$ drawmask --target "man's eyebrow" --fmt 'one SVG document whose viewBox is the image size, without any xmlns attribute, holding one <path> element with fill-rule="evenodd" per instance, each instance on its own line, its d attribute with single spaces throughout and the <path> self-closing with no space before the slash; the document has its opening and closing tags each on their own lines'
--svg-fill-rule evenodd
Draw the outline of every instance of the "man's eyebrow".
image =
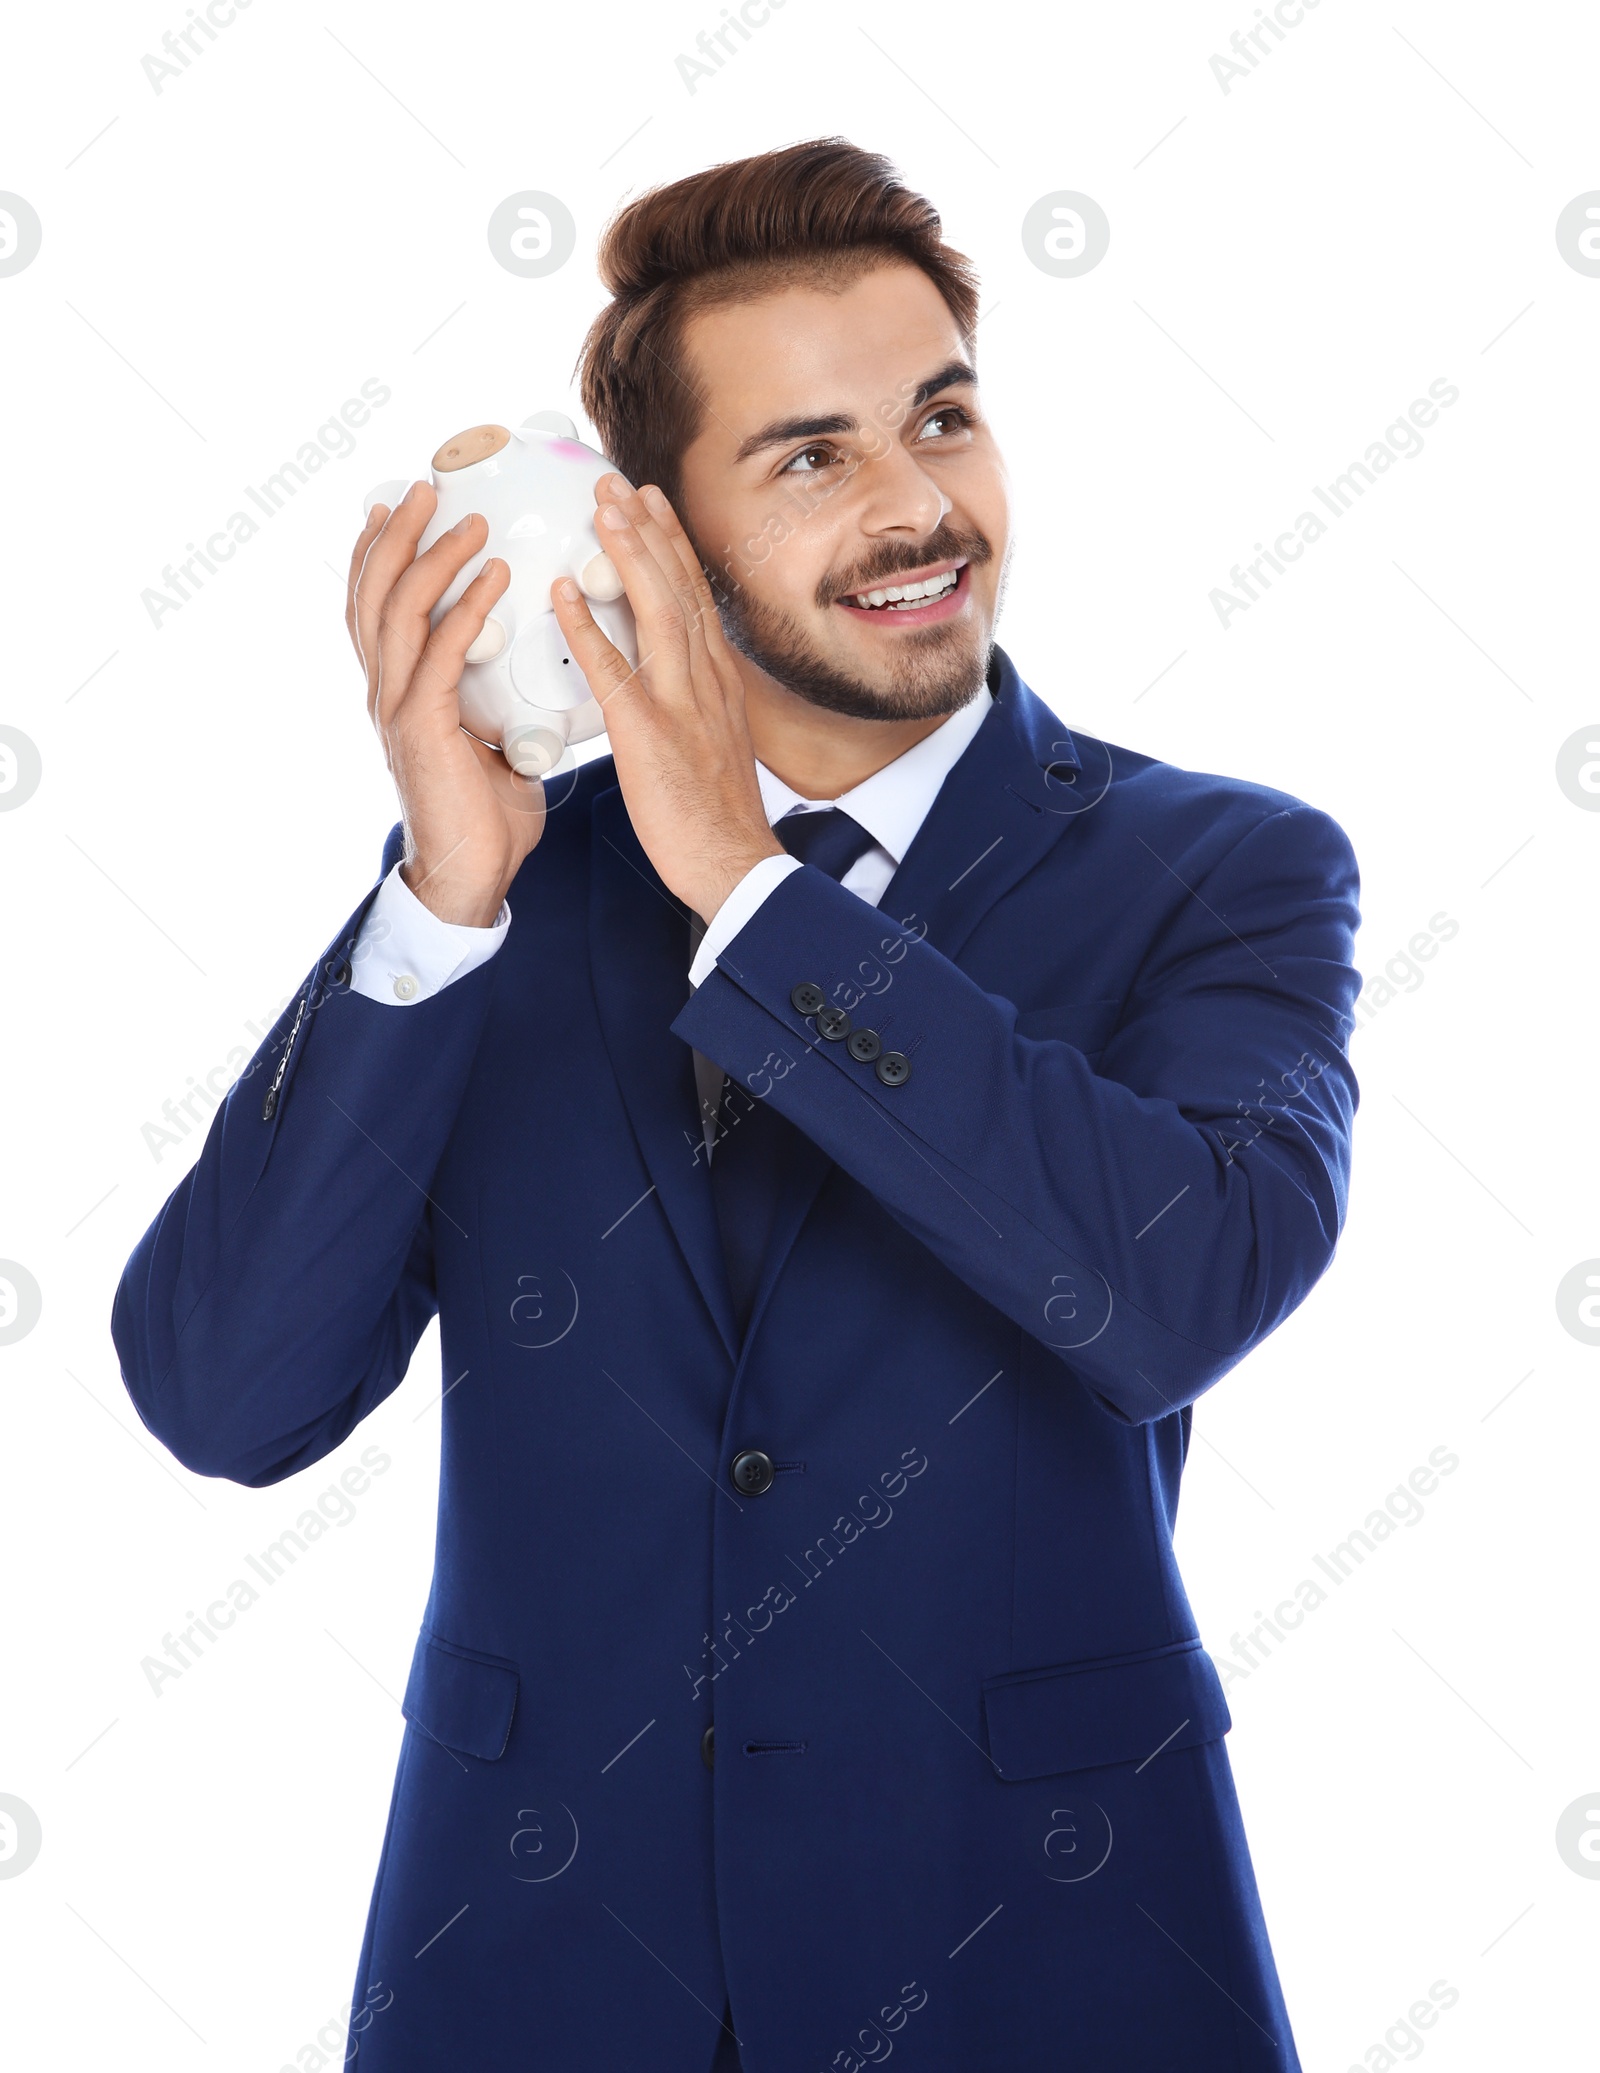
<svg viewBox="0 0 1600 2073">
<path fill-rule="evenodd" d="M 915 409 L 949 386 L 977 386 L 977 377 L 974 369 L 964 361 L 957 359 L 951 361 L 918 387 L 910 401 L 908 408 Z"/>
<path fill-rule="evenodd" d="M 742 441 L 734 457 L 735 464 L 767 449 L 801 439 L 854 432 L 859 429 L 858 421 L 845 412 L 819 416 L 797 417 L 772 421 Z M 977 374 L 967 362 L 957 359 L 950 362 L 919 384 L 905 407 L 914 411 L 946 387 L 976 386 Z"/>
</svg>

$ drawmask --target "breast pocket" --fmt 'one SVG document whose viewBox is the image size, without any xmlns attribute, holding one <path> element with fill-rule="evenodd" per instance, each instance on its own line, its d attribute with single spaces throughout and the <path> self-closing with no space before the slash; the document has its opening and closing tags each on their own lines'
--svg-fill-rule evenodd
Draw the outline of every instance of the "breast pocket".
<svg viewBox="0 0 1600 2073">
<path fill-rule="evenodd" d="M 1083 1052 L 1093 1061 L 1101 1054 L 1115 1026 L 1121 1005 L 1117 999 L 1046 1005 L 1018 1011 L 1016 1023 L 1017 1033 L 1033 1039 L 1066 1041 Z"/>
</svg>

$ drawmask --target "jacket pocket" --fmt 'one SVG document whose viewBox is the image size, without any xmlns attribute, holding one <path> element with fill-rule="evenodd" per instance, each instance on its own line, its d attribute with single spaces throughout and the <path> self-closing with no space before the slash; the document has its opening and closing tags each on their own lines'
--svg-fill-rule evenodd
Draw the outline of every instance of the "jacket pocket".
<svg viewBox="0 0 1600 2073">
<path fill-rule="evenodd" d="M 424 1627 L 419 1635 L 402 1704 L 402 1715 L 434 1739 L 451 1748 L 489 1761 L 501 1757 L 507 1745 L 519 1690 L 519 1673 L 515 1663 L 447 1642 Z"/>
<path fill-rule="evenodd" d="M 1008 1673 L 983 1681 L 982 1696 L 989 1755 L 1002 1779 L 1022 1779 L 1131 1762 L 1139 1767 L 1158 1754 L 1218 1739 L 1230 1729 L 1231 1719 L 1217 1671 L 1197 1638 L 1141 1653 Z"/>
</svg>

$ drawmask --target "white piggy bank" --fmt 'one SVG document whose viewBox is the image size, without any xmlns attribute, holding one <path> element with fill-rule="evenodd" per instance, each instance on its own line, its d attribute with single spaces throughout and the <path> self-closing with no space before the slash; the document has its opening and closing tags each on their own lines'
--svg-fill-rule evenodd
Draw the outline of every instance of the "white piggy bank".
<svg viewBox="0 0 1600 2073">
<path fill-rule="evenodd" d="M 571 420 L 547 411 L 530 417 L 514 430 L 494 423 L 475 426 L 445 442 L 433 456 L 430 474 L 438 505 L 418 545 L 423 551 L 469 512 L 481 513 L 489 526 L 487 545 L 465 563 L 430 615 L 435 626 L 492 555 L 508 565 L 510 581 L 468 652 L 458 692 L 462 724 L 481 739 L 502 748 L 510 766 L 528 779 L 571 765 L 570 746 L 604 731 L 603 713 L 561 633 L 550 600 L 551 584 L 562 575 L 577 580 L 601 629 L 632 664 L 637 662 L 636 630 L 620 578 L 595 532 L 594 484 L 612 464 L 578 439 Z M 369 491 L 363 507 L 397 503 L 409 484 L 391 480 Z"/>
</svg>

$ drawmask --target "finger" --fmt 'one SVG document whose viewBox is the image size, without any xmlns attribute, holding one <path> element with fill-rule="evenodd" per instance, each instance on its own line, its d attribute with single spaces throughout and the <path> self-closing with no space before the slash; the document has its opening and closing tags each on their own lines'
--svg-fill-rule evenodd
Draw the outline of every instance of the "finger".
<svg viewBox="0 0 1600 2073">
<path fill-rule="evenodd" d="M 417 547 L 438 505 L 432 486 L 419 480 L 390 515 L 369 549 L 356 587 L 357 625 L 363 655 L 376 660 L 380 674 L 384 666 L 383 635 L 386 628 L 414 627 L 413 660 L 421 654 L 426 635 L 415 623 L 419 609 L 424 621 L 463 567 L 484 545 L 486 522 L 479 514 L 469 514 L 419 555 Z"/>
<path fill-rule="evenodd" d="M 642 685 L 641 672 L 649 658 L 641 637 L 641 662 L 636 668 L 608 638 L 595 619 L 577 584 L 569 578 L 560 578 L 551 585 L 551 600 L 560 630 L 597 703 L 606 712 L 610 701 L 623 691 Z"/>
<path fill-rule="evenodd" d="M 686 607 L 693 607 L 693 596 L 686 584 L 687 565 L 671 548 L 666 532 L 656 521 L 663 510 L 671 516 L 671 508 L 663 493 L 652 485 L 640 490 L 633 490 L 619 474 L 604 478 L 596 487 L 597 503 L 604 497 L 598 528 L 602 532 L 616 521 L 606 515 L 607 504 L 623 515 L 650 549 L 674 590 Z"/>
<path fill-rule="evenodd" d="M 433 611 L 469 561 L 484 548 L 488 524 L 481 514 L 470 513 L 414 558 L 394 582 L 382 603 L 378 636 L 379 686 L 374 713 L 379 725 L 386 725 L 428 646 Z"/>
<path fill-rule="evenodd" d="M 693 643 L 694 604 L 681 580 L 681 573 L 660 535 L 652 544 L 648 514 L 633 495 L 599 506 L 597 532 L 614 562 L 639 629 L 640 646 L 658 660 L 658 669 L 675 660 L 685 677 Z M 649 686 L 653 694 L 660 686 L 653 677 Z"/>
<path fill-rule="evenodd" d="M 648 485 L 638 494 L 636 523 L 641 534 L 671 582 L 685 616 L 689 653 L 689 683 L 703 709 L 715 686 L 726 700 L 740 679 L 723 631 L 711 588 L 690 540 L 665 496 L 656 485 Z"/>
<path fill-rule="evenodd" d="M 709 580 L 692 542 L 668 499 L 658 486 L 646 485 L 640 492 L 641 498 L 660 531 L 672 546 L 688 582 L 691 596 L 712 653 L 732 656 L 728 649 Z"/>
<path fill-rule="evenodd" d="M 377 537 L 389 515 L 390 507 L 381 503 L 374 503 L 365 526 L 355 543 L 348 570 L 345 624 L 358 658 L 366 668 L 366 660 L 362 653 L 357 619 L 356 588 L 367 552 Z"/>
<path fill-rule="evenodd" d="M 491 557 L 435 627 L 429 627 L 429 607 L 419 604 L 414 612 L 396 603 L 386 613 L 380 641 L 380 692 L 375 717 L 380 728 L 388 729 L 431 713 L 445 712 L 459 725 L 456 696 L 467 650 L 482 630 L 491 608 L 509 585 L 510 573 L 505 561 Z"/>
<path fill-rule="evenodd" d="M 417 544 L 437 503 L 431 484 L 414 482 L 383 523 L 366 552 L 356 580 L 354 595 L 357 645 L 368 671 L 368 717 L 375 717 L 382 663 L 380 635 L 391 589 L 414 558 Z"/>
<path fill-rule="evenodd" d="M 710 588 L 689 541 L 663 493 L 653 485 L 633 494 L 624 490 L 613 495 L 613 508 L 626 516 L 652 554 L 672 590 L 684 620 L 692 678 L 700 677 L 708 664 L 721 676 L 722 662 L 711 645 L 722 634 Z M 670 523 L 670 532 L 659 520 L 663 512 Z M 609 526 L 615 521 L 602 517 L 603 525 Z"/>
</svg>

